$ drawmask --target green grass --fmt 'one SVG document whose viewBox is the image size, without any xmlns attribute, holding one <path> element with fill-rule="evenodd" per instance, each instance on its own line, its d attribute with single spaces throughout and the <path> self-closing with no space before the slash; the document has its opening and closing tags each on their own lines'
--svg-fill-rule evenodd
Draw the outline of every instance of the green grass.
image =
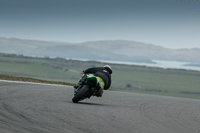
<svg viewBox="0 0 200 133">
<path fill-rule="evenodd" d="M 65 82 L 51 81 L 38 79 L 25 77 L 12 76 L 4 75 L 0 75 L 0 79 L 3 80 L 19 81 L 31 82 L 40 83 L 54 84 L 65 85 L 71 86 L 75 84 L 73 84 Z"/>
<path fill-rule="evenodd" d="M 195 98 L 200 99 L 200 71 L 192 71 L 173 69 L 166 69 L 150 67 L 129 65 L 124 65 L 110 64 L 113 69 L 111 90 L 125 91 L 137 93 L 153 94 L 158 95 L 173 96 L 178 97 Z M 10 56 L 0 55 L 0 74 L 5 75 L 22 77 L 31 78 L 48 81 L 69 83 L 73 84 L 77 83 L 81 76 L 81 72 L 86 68 L 91 67 L 103 66 L 106 64 L 102 63 L 93 61 L 88 62 L 69 60 L 59 58 L 55 59 L 43 58 L 36 58 L 16 56 L 17 55 Z"/>
</svg>

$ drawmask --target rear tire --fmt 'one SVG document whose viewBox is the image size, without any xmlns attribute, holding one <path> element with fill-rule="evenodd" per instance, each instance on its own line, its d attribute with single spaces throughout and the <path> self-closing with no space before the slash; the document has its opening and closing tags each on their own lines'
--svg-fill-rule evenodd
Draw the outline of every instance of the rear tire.
<svg viewBox="0 0 200 133">
<path fill-rule="evenodd" d="M 73 100 L 72 98 L 73 103 L 78 103 L 83 97 L 84 99 L 84 97 L 87 93 L 89 90 L 89 86 L 88 85 L 84 85 L 80 90 L 73 98 Z"/>
</svg>

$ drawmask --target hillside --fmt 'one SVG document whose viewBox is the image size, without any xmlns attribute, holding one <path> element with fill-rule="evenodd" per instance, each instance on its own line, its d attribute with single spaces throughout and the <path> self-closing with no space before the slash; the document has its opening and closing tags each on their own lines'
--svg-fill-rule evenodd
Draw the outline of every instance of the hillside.
<svg viewBox="0 0 200 133">
<path fill-rule="evenodd" d="M 178 61 L 182 61 L 194 63 L 200 63 L 200 49 L 197 48 L 193 49 L 170 49 L 150 44 L 140 43 L 142 42 L 125 41 L 121 40 L 105 41 L 98 41 L 79 43 L 55 42 L 42 41 L 32 40 L 25 40 L 13 38 L 6 38 L 0 37 L 0 48 L 1 46 L 0 53 L 8 53 L 25 55 L 30 56 L 46 56 L 51 57 L 74 58 L 84 59 L 97 60 L 106 60 L 123 61 L 136 62 L 153 63 L 152 60 L 163 60 Z"/>
<path fill-rule="evenodd" d="M 117 40 L 113 41 L 107 41 L 89 42 L 83 43 L 83 45 L 89 47 L 97 49 L 100 48 L 105 51 L 109 51 L 116 54 L 126 55 L 130 57 L 143 57 L 156 60 L 163 60 L 176 61 L 195 62 L 200 62 L 200 49 L 196 48 L 190 49 L 170 49 L 159 46 L 154 45 L 150 44 L 147 44 L 139 42 L 125 41 L 120 40 Z"/>
</svg>

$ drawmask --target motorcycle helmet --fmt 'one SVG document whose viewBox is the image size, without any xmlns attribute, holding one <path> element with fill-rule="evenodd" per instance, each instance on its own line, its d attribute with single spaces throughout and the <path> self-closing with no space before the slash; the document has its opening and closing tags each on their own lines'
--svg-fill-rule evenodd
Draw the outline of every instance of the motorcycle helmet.
<svg viewBox="0 0 200 133">
<path fill-rule="evenodd" d="M 111 66 L 107 65 L 105 65 L 104 68 L 111 74 L 112 74 L 112 70 Z"/>
</svg>

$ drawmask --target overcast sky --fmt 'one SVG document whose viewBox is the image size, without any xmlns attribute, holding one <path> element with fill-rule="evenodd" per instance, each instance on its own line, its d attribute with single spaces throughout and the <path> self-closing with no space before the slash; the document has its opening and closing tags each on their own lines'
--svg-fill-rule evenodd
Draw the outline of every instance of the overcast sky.
<svg viewBox="0 0 200 133">
<path fill-rule="evenodd" d="M 200 0 L 0 0 L 0 37 L 5 37 L 10 38 L 12 37 L 24 39 L 70 42 L 79 42 L 105 40 L 127 40 L 141 42 L 158 45 L 169 48 L 191 48 L 196 47 L 200 48 Z"/>
</svg>

